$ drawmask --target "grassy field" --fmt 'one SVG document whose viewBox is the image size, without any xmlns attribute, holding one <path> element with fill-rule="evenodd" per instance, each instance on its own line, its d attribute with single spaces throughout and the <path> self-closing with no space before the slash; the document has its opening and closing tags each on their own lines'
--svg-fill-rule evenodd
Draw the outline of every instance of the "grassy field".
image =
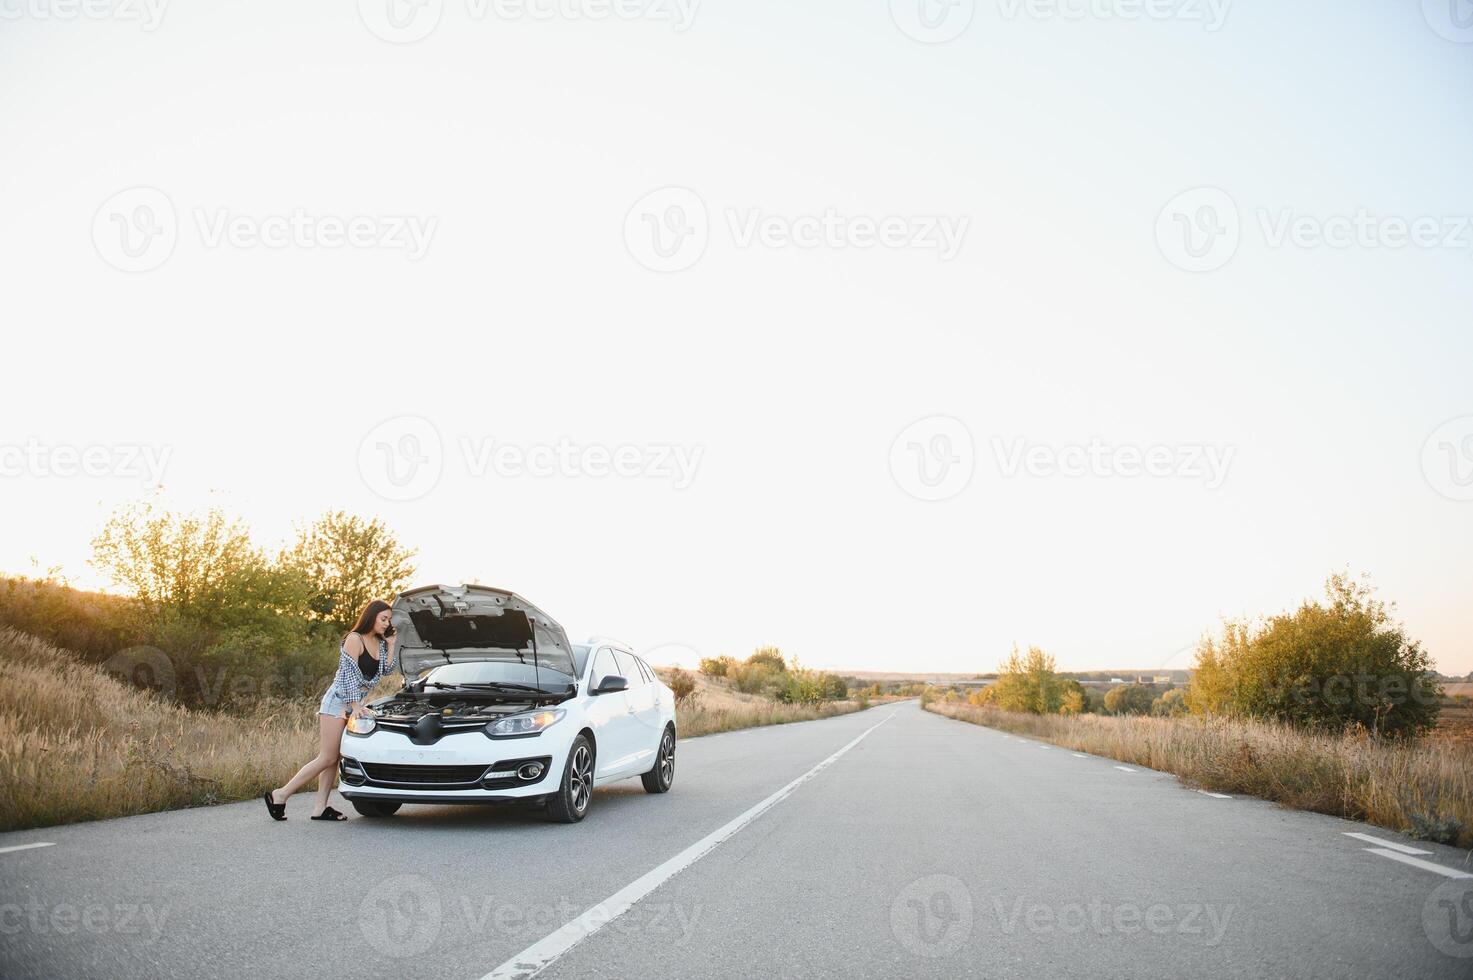
<svg viewBox="0 0 1473 980">
<path fill-rule="evenodd" d="M 952 718 L 1046 740 L 1068 748 L 1175 774 L 1191 787 L 1256 796 L 1288 806 L 1365 822 L 1462 847 L 1473 847 L 1473 744 L 1437 738 L 1411 743 L 1382 742 L 1363 735 L 1318 735 L 1267 722 L 1083 715 L 1073 716 L 1020 714 L 960 703 L 932 702 L 927 709 Z"/>
<path fill-rule="evenodd" d="M 1473 683 L 1464 682 L 1444 685 L 1444 695 L 1433 737 L 1442 740 L 1461 742 L 1473 748 Z"/>
<path fill-rule="evenodd" d="M 285 782 L 317 749 L 316 699 L 260 699 L 248 712 L 195 711 L 122 682 L 78 656 L 28 634 L 0 626 L 0 832 L 19 829 L 249 799 Z M 700 680 L 695 703 L 680 706 L 677 722 L 685 736 L 822 717 L 858 708 L 852 701 L 815 708 L 781 705 Z M 374 693 L 387 694 L 394 684 L 389 680 Z"/>
<path fill-rule="evenodd" d="M 191 711 L 124 683 L 48 643 L 7 628 L 0 628 L 0 831 L 246 799 L 282 783 L 316 751 L 317 722 L 309 704 L 286 701 L 265 702 L 251 715 Z"/>
</svg>

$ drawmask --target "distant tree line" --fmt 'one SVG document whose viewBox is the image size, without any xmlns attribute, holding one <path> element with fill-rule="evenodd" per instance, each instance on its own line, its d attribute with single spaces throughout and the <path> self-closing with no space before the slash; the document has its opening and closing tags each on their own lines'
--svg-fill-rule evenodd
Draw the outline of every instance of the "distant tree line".
<svg viewBox="0 0 1473 980">
<path fill-rule="evenodd" d="M 1033 646 L 1024 654 L 1016 650 L 1000 665 L 996 682 L 979 690 L 928 688 L 923 700 L 939 698 L 1034 714 L 1080 714 L 1249 717 L 1282 720 L 1309 729 L 1334 730 L 1357 728 L 1385 737 L 1418 737 L 1436 725 L 1441 691 L 1427 653 L 1393 617 L 1368 584 L 1338 573 L 1327 580 L 1324 601 L 1305 601 L 1297 610 L 1257 622 L 1227 621 L 1218 637 L 1205 636 L 1186 685 L 1121 683 L 1102 693 L 1058 671 L 1053 657 Z"/>
</svg>

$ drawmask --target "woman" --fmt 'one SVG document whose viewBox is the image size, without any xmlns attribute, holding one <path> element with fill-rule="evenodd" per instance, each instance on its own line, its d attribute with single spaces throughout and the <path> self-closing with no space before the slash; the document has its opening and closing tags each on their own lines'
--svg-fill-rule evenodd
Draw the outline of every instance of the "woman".
<svg viewBox="0 0 1473 980">
<path fill-rule="evenodd" d="M 303 766 L 285 786 L 262 795 L 272 819 L 285 820 L 285 801 L 314 776 L 319 779 L 312 820 L 342 821 L 348 819 L 337 810 L 327 805 L 336 775 L 341 737 L 349 716 L 362 717 L 370 714 L 361 702 L 377 680 L 393 670 L 395 640 L 389 604 L 375 599 L 366 605 L 352 631 L 346 635 L 341 645 L 338 670 L 319 707 L 320 737 L 320 754 Z"/>
</svg>

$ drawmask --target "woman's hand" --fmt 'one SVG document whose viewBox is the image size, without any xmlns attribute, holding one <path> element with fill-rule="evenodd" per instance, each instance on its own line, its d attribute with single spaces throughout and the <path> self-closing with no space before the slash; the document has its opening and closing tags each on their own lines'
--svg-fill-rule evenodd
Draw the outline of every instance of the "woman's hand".
<svg viewBox="0 0 1473 980">
<path fill-rule="evenodd" d="M 354 707 L 353 707 L 350 713 L 350 717 L 355 718 L 360 718 L 371 717 L 371 713 L 364 705 L 360 704 Z"/>
</svg>

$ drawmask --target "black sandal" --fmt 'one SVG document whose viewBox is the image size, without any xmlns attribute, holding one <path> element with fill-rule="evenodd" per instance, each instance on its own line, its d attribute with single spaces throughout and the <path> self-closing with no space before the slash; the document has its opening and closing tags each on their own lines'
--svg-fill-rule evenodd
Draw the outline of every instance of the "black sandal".
<svg viewBox="0 0 1473 980">
<path fill-rule="evenodd" d="M 347 821 L 347 817 L 332 807 L 330 806 L 325 808 L 321 814 L 308 818 L 314 820 L 338 822 Z"/>
<path fill-rule="evenodd" d="M 285 803 L 275 803 L 273 800 L 273 792 L 269 790 L 263 794 L 263 799 L 273 820 L 282 821 L 286 821 L 285 808 Z"/>
</svg>

